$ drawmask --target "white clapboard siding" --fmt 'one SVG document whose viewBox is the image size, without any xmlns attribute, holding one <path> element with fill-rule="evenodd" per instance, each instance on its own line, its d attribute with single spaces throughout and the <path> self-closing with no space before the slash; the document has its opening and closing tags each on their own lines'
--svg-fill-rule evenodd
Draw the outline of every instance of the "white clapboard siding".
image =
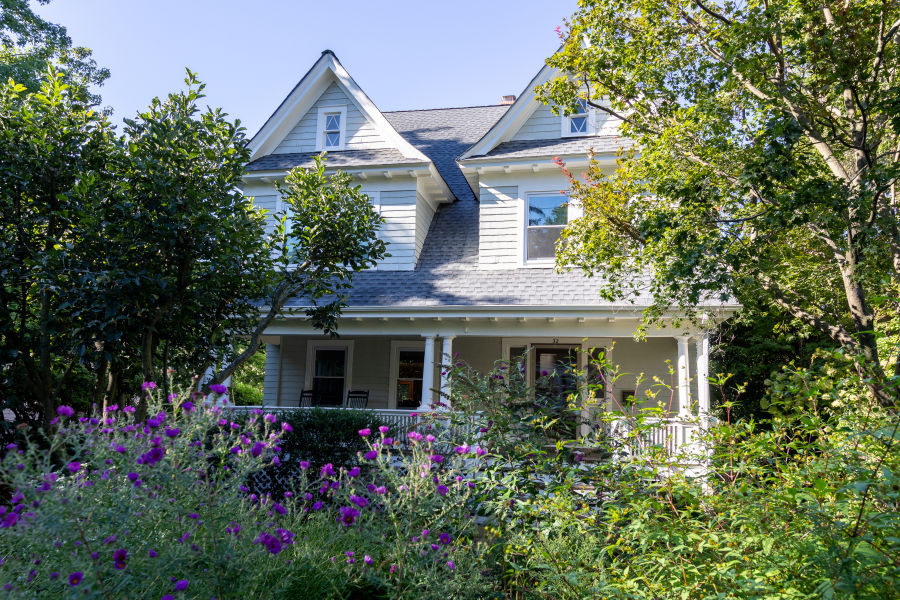
<svg viewBox="0 0 900 600">
<path fill-rule="evenodd" d="M 536 140 L 561 138 L 561 117 L 552 113 L 550 106 L 541 104 L 537 107 L 535 111 L 510 140 Z"/>
<path fill-rule="evenodd" d="M 347 106 L 345 130 L 346 141 L 345 150 L 359 150 L 385 148 L 391 147 L 380 135 L 339 85 L 335 82 L 330 85 L 273 152 L 273 154 L 286 153 L 314 152 L 318 150 L 317 145 L 318 113 L 319 107 L 332 106 Z"/>
<path fill-rule="evenodd" d="M 280 406 L 298 406 L 305 381 L 306 355 L 306 340 L 302 338 L 296 338 L 286 335 L 282 340 L 280 361 L 281 365 L 280 398 Z"/>
<path fill-rule="evenodd" d="M 280 346 L 271 344 L 267 344 L 265 348 L 266 353 L 263 396 L 263 405 L 267 406 L 276 405 L 278 402 L 278 384 L 279 372 Z"/>
<path fill-rule="evenodd" d="M 271 235 L 274 230 L 275 222 L 274 213 L 276 212 L 278 203 L 278 196 L 273 194 L 274 195 L 257 195 L 253 197 L 253 202 L 256 207 L 263 209 L 267 211 L 266 220 L 266 233 Z"/>
<path fill-rule="evenodd" d="M 423 197 L 418 196 L 417 201 L 416 224 L 415 257 L 417 261 L 425 242 L 428 231 L 434 215 L 434 211 L 429 203 Z"/>
<path fill-rule="evenodd" d="M 520 212 L 517 186 L 488 187 L 482 186 L 480 192 L 479 217 L 479 265 L 488 268 L 507 268 L 515 266 L 519 263 L 520 251 L 518 247 L 519 234 L 522 225 L 519 221 Z"/>
<path fill-rule="evenodd" d="M 380 193 L 381 214 L 385 221 L 382 225 L 379 234 L 381 238 L 387 245 L 387 252 L 392 255 L 379 262 L 377 269 L 382 270 L 410 270 L 414 269 L 417 252 L 416 247 L 416 215 L 417 211 L 416 200 L 416 190 L 400 190 L 384 191 Z"/>
</svg>

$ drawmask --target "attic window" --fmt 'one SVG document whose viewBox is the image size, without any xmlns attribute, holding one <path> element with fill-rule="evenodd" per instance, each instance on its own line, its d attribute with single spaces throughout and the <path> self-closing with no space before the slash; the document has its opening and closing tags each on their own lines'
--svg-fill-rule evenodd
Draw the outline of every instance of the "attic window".
<svg viewBox="0 0 900 600">
<path fill-rule="evenodd" d="M 343 150 L 345 145 L 345 137 L 346 107 L 324 107 L 319 110 L 319 150 Z"/>
<path fill-rule="evenodd" d="M 591 128 L 591 111 L 586 99 L 578 99 L 576 105 L 576 112 L 562 118 L 562 133 L 563 137 L 588 135 L 592 133 Z"/>
<path fill-rule="evenodd" d="M 552 260 L 556 254 L 556 246 L 562 232 L 568 221 L 568 197 L 561 194 L 538 193 L 527 195 L 527 208 L 525 246 L 525 261 L 541 260 L 545 261 Z"/>
</svg>

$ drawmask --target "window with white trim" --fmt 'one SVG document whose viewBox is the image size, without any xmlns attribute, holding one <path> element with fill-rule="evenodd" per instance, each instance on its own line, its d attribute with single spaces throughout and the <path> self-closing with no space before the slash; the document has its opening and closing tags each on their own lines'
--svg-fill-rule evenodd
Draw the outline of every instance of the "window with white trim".
<svg viewBox="0 0 900 600">
<path fill-rule="evenodd" d="M 568 198 L 565 194 L 553 193 L 528 193 L 525 200 L 526 217 L 525 230 L 525 261 L 551 261 L 555 259 L 556 253 L 556 246 L 561 234 L 569 219 L 569 209 Z"/>
<path fill-rule="evenodd" d="M 340 406 L 344 405 L 347 393 L 351 389 L 353 345 L 353 341 L 323 340 L 308 340 L 307 348 L 306 372 L 304 390 L 312 390 L 315 406 Z"/>
<path fill-rule="evenodd" d="M 591 135 L 594 133 L 593 120 L 593 111 L 588 104 L 587 100 L 579 98 L 576 103 L 576 109 L 572 114 L 562 117 L 562 128 L 561 135 L 564 137 L 573 137 Z"/>
<path fill-rule="evenodd" d="M 346 114 L 346 107 L 342 106 L 324 107 L 319 109 L 319 150 L 343 150 L 345 146 Z"/>
</svg>

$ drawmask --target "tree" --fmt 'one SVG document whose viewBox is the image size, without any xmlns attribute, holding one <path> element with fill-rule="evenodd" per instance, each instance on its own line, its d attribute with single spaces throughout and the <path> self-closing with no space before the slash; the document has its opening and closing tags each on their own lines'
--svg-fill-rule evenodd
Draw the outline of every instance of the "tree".
<svg viewBox="0 0 900 600">
<path fill-rule="evenodd" d="M 623 297 L 646 281 L 633 275 L 646 272 L 656 302 L 648 314 L 652 318 L 671 305 L 690 307 L 707 297 L 762 298 L 822 333 L 849 352 L 862 357 L 860 366 L 872 380 L 872 390 L 885 404 L 895 401 L 883 392 L 885 352 L 877 347 L 876 328 L 896 331 L 900 292 L 900 234 L 896 188 L 900 151 L 900 4 L 870 0 L 834 5 L 802 1 L 596 0 L 584 1 L 570 23 L 563 47 L 548 62 L 569 74 L 539 88 L 540 97 L 572 111 L 579 96 L 597 110 L 622 120 L 622 133 L 635 143 L 612 176 L 593 165 L 584 181 L 572 181 L 572 200 L 583 205 L 585 215 L 565 232 L 561 264 L 606 274 L 605 294 Z M 895 361 L 893 372 L 900 376 L 900 361 Z"/>
<path fill-rule="evenodd" d="M 12 79 L 32 91 L 39 89 L 43 75 L 51 65 L 58 72 L 63 74 L 67 83 L 78 87 L 80 93 L 93 104 L 100 103 L 100 96 L 88 93 L 89 85 L 101 85 L 109 76 L 108 69 L 98 67 L 87 48 L 74 46 L 64 27 L 45 21 L 32 11 L 28 0 L 0 0 L 0 82 Z M 37 0 L 41 4 L 47 4 L 51 0 Z"/>
<path fill-rule="evenodd" d="M 289 300 L 300 298 L 307 303 L 306 313 L 313 325 L 330 334 L 336 334 L 338 316 L 345 303 L 343 292 L 350 288 L 355 274 L 373 266 L 386 255 L 386 245 L 377 235 L 383 219 L 372 208 L 368 198 L 359 185 L 353 186 L 351 175 L 338 171 L 330 175 L 325 172 L 326 157 L 317 155 L 314 168 L 293 168 L 277 187 L 286 208 L 279 216 L 272 245 L 276 258 L 277 269 L 270 281 L 260 319 L 249 335 L 249 341 L 239 355 L 215 374 L 211 383 L 223 382 L 246 360 L 258 350 L 263 332 L 276 317 L 280 316 Z"/>
</svg>

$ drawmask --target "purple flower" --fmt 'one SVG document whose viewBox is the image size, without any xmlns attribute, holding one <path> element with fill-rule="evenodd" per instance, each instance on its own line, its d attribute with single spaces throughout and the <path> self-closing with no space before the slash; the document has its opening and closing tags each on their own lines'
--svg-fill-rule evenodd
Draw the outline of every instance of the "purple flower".
<svg viewBox="0 0 900 600">
<path fill-rule="evenodd" d="M 442 455 L 436 454 L 430 457 L 431 461 L 437 464 L 439 464 L 443 462 L 444 458 Z"/>
<path fill-rule="evenodd" d="M 374 564 L 374 561 L 370 555 L 365 555 L 363 559 L 363 561 L 365 564 L 370 566 Z"/>
<path fill-rule="evenodd" d="M 358 431 L 358 434 L 363 437 L 369 436 L 371 434 L 371 430 L 368 428 L 363 428 Z"/>
<path fill-rule="evenodd" d="M 77 473 L 81 468 L 81 464 L 78 462 L 72 462 L 67 465 L 67 469 L 72 473 Z"/>
<path fill-rule="evenodd" d="M 165 448 L 156 446 L 140 456 L 137 460 L 137 464 L 150 465 L 155 464 L 161 460 L 166 452 Z"/>
<path fill-rule="evenodd" d="M 275 423 L 276 419 L 275 415 L 270 413 L 268 413 L 264 415 L 264 421 L 268 422 L 269 423 Z"/>
<path fill-rule="evenodd" d="M 148 550 L 148 556 L 152 558 L 156 558 L 158 556 L 157 552 L 153 549 L 152 548 Z"/>
<path fill-rule="evenodd" d="M 104 539 L 104 544 L 109 544 L 114 542 L 118 539 L 116 535 L 112 535 Z"/>
<path fill-rule="evenodd" d="M 477 456 L 484 456 L 487 452 L 486 450 L 480 447 L 476 447 L 475 452 Z"/>
<path fill-rule="evenodd" d="M 378 457 L 378 452 L 374 450 L 370 450 L 364 454 L 364 458 L 367 460 L 374 460 Z"/>
<path fill-rule="evenodd" d="M 447 533 L 440 533 L 439 536 L 440 543 L 443 545 L 448 545 L 450 544 L 452 540 L 451 536 Z"/>
<path fill-rule="evenodd" d="M 177 591 L 182 591 L 186 590 L 189 584 L 189 580 L 183 579 L 185 580 L 178 580 L 175 584 L 174 589 Z"/>
<path fill-rule="evenodd" d="M 336 475 L 335 474 L 334 468 L 332 463 L 328 463 L 320 469 L 320 477 L 332 476 Z"/>
<path fill-rule="evenodd" d="M 468 445 L 461 445 L 463 446 L 458 446 L 454 448 L 454 452 L 461 455 L 467 453 L 471 450 L 470 449 Z"/>
<path fill-rule="evenodd" d="M 436 439 L 435 435 L 429 434 L 425 436 L 426 443 L 427 442 L 434 442 Z"/>
<path fill-rule="evenodd" d="M 379 487 L 375 487 L 374 492 L 380 495 L 385 494 L 387 490 L 385 486 L 377 486 Z"/>
<path fill-rule="evenodd" d="M 424 438 L 423 437 L 420 433 L 413 431 L 414 432 L 409 432 L 407 436 L 409 440 L 416 442 L 420 441 Z"/>
<path fill-rule="evenodd" d="M 282 550 L 282 541 L 277 537 L 263 531 L 256 539 L 253 543 L 258 543 L 263 545 L 269 553 L 274 555 L 280 553 Z"/>
<path fill-rule="evenodd" d="M 116 452 L 120 453 L 124 453 L 128 450 L 127 449 L 126 447 L 116 443 L 112 443 L 111 448 Z"/>
<path fill-rule="evenodd" d="M 357 466 L 352 468 L 347 472 L 348 476 L 352 478 L 356 477 L 360 475 L 360 468 Z"/>
<path fill-rule="evenodd" d="M 231 521 L 229 527 L 226 527 L 226 532 L 236 536 L 241 532 L 241 526 L 237 522 Z"/>
<path fill-rule="evenodd" d="M 123 408 L 123 411 L 126 413 L 134 413 L 136 410 L 136 408 L 132 406 L 127 406 Z"/>
<path fill-rule="evenodd" d="M 363 497 L 354 495 L 350 495 L 350 501 L 359 507 L 362 508 L 366 507 L 369 503 L 367 499 Z"/>
<path fill-rule="evenodd" d="M 301 460 L 299 464 L 301 469 L 301 470 L 305 471 L 309 468 L 310 464 L 308 461 L 305 461 Z"/>
<path fill-rule="evenodd" d="M 313 511 L 317 511 L 322 509 L 323 505 L 324 504 L 320 501 L 316 501 L 311 507 Z"/>
<path fill-rule="evenodd" d="M 264 448 L 265 448 L 265 444 L 261 442 L 256 442 L 251 449 L 250 453 L 254 457 L 258 457 L 261 453 Z"/>
<path fill-rule="evenodd" d="M 447 565 L 448 569 L 453 570 L 455 569 L 455 565 L 454 561 L 450 560 L 449 559 L 446 563 L 446 567 Z"/>
<path fill-rule="evenodd" d="M 77 571 L 70 574 L 68 580 L 70 586 L 75 586 L 79 584 L 83 579 L 83 573 Z"/>
<path fill-rule="evenodd" d="M 189 401 L 185 401 L 181 406 L 182 409 L 186 412 L 190 412 L 194 409 L 194 404 Z"/>
<path fill-rule="evenodd" d="M 289 423 L 285 422 L 282 422 L 281 427 L 282 431 L 286 432 L 290 432 L 294 430 L 293 429 L 292 427 Z"/>
<path fill-rule="evenodd" d="M 352 525 L 360 514 L 358 510 L 352 507 L 346 506 L 342 506 L 339 510 L 340 515 L 338 516 L 337 521 L 346 527 Z"/>
<path fill-rule="evenodd" d="M 213 384 L 208 387 L 211 391 L 217 394 L 225 394 L 227 391 L 227 386 L 220 384 Z"/>
<path fill-rule="evenodd" d="M 54 580 L 58 578 L 59 576 L 58 572 L 53 571 L 55 572 L 49 572 L 49 578 L 50 580 Z"/>
<path fill-rule="evenodd" d="M 142 383 L 141 387 L 143 391 L 151 390 L 156 388 L 157 386 L 156 382 L 150 381 L 146 381 Z"/>
<path fill-rule="evenodd" d="M 180 433 L 180 429 L 178 428 L 166 428 L 165 433 L 166 436 L 170 438 L 174 438 L 178 436 Z"/>
<path fill-rule="evenodd" d="M 387 434 L 389 431 L 389 427 L 387 426 L 379 426 L 379 432 L 382 434 Z"/>
<path fill-rule="evenodd" d="M 437 487 L 437 491 L 440 496 L 446 496 L 449 490 L 448 490 L 447 486 L 443 485 L 438 485 Z"/>
<path fill-rule="evenodd" d="M 276 502 L 276 503 L 273 504 L 272 509 L 275 512 L 281 515 L 282 515 L 286 514 L 287 510 L 285 507 L 280 504 Z"/>
<path fill-rule="evenodd" d="M 113 556 L 114 566 L 116 570 L 120 570 L 125 568 L 128 555 L 127 550 L 123 549 L 119 549 L 113 552 Z"/>
<path fill-rule="evenodd" d="M 57 415 L 65 417 L 70 417 L 74 415 L 74 409 L 71 407 L 66 405 L 62 405 L 57 408 Z M 77 574 L 81 575 L 80 573 Z"/>
</svg>

